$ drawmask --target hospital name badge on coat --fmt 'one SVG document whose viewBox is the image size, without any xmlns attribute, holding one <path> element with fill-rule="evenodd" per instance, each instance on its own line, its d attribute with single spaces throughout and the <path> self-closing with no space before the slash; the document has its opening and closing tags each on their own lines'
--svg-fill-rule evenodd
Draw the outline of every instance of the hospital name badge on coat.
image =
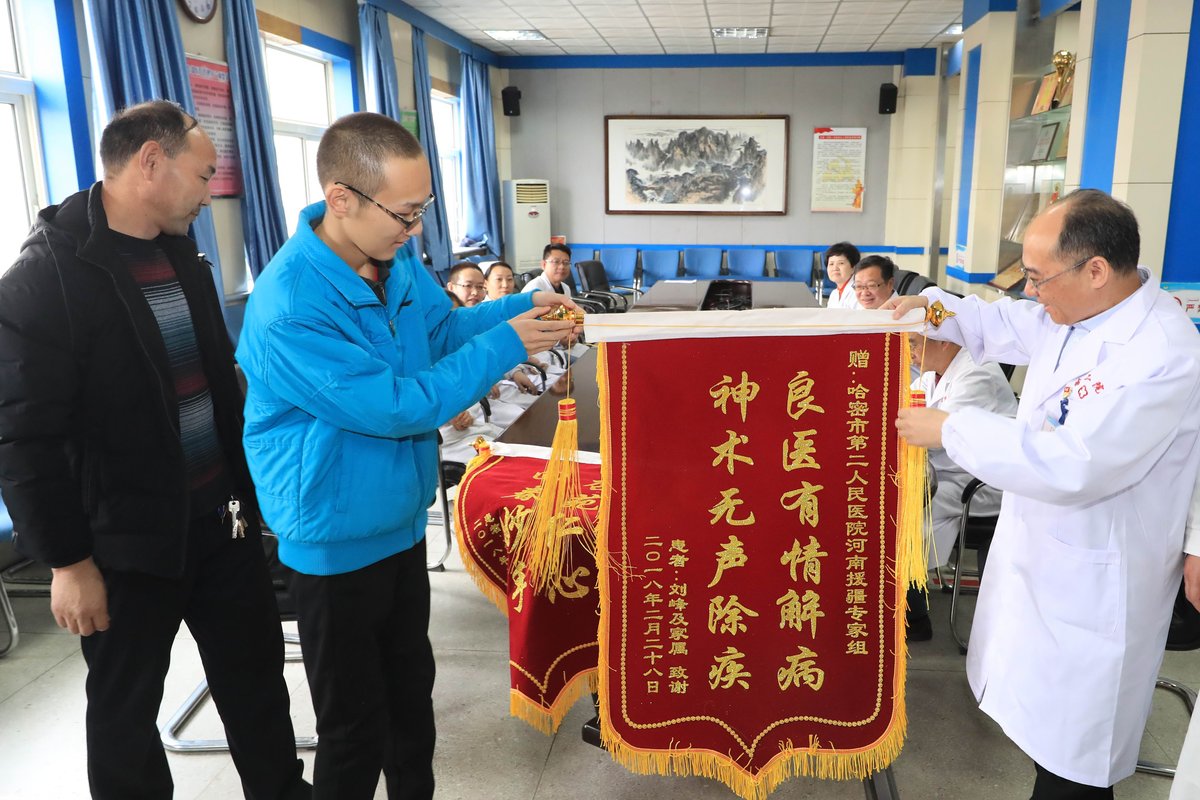
<svg viewBox="0 0 1200 800">
<path fill-rule="evenodd" d="M 1065 424 L 1071 409 L 1071 401 L 1073 397 L 1077 402 L 1084 401 L 1089 397 L 1101 395 L 1106 388 L 1103 382 L 1094 379 L 1090 372 L 1063 387 L 1056 407 L 1048 410 L 1042 427 L 1042 431 L 1053 431 Z"/>
</svg>

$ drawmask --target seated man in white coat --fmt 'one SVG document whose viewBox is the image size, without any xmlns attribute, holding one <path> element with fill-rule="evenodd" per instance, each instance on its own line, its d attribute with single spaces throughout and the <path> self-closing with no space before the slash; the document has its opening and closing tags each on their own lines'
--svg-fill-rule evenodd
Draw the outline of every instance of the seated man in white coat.
<svg viewBox="0 0 1200 800">
<path fill-rule="evenodd" d="M 522 292 L 543 291 L 551 291 L 571 297 L 572 293 L 569 284 L 565 281 L 570 273 L 571 259 L 571 249 L 564 244 L 551 243 L 545 246 L 543 251 L 542 266 L 543 272 L 531 280 L 523 288 Z"/>
<path fill-rule="evenodd" d="M 1054 204 L 1029 223 L 1022 248 L 1029 301 L 962 299 L 934 288 L 892 301 L 896 315 L 937 302 L 953 314 L 927 333 L 965 345 L 975 359 L 1030 365 L 1015 420 L 980 409 L 909 408 L 898 413 L 897 429 L 913 445 L 940 448 L 965 471 L 1004 491 L 1000 517 L 978 598 L 967 663 L 968 678 L 981 707 L 1036 764 L 1032 800 L 1112 798 L 1112 784 L 1133 774 L 1183 567 L 1184 533 L 1190 495 L 1200 464 L 1200 336 L 1185 313 L 1148 270 L 1137 267 L 1141 238 L 1131 209 L 1097 190 L 1077 190 Z"/>
<path fill-rule="evenodd" d="M 915 385 L 925 392 L 926 406 L 950 412 L 963 408 L 976 408 L 1010 417 L 1015 417 L 1017 403 L 1013 390 L 998 365 L 994 363 L 976 364 L 966 349 L 953 342 L 928 339 L 916 333 L 909 333 L 914 363 L 922 372 Z M 963 510 L 962 493 L 973 477 L 950 459 L 943 448 L 931 448 L 928 452 L 929 462 L 936 474 L 937 486 L 931 501 L 930 525 L 923 530 L 929 569 L 945 565 L 956 542 Z M 926 640 L 932 637 L 932 627 L 925 598 L 921 592 L 910 591 L 908 602 L 909 640 Z M 997 516 L 1000 508 L 1001 493 L 993 487 L 983 487 L 973 497 L 971 517 Z"/>
<path fill-rule="evenodd" d="M 857 301 L 857 308 L 868 309 L 878 309 L 891 299 L 898 296 L 894 290 L 896 266 L 893 261 L 885 256 L 871 255 L 861 259 L 855 267 L 851 279 L 851 285 Z"/>
<path fill-rule="evenodd" d="M 977 364 L 966 349 L 954 342 L 933 340 L 912 332 L 909 337 L 915 364 L 922 370 L 919 385 L 925 393 L 927 407 L 950 412 L 965 408 L 975 408 L 1012 418 L 1016 415 L 1017 401 L 1012 388 L 998 363 Z M 925 531 L 925 540 L 929 553 L 929 569 L 945 565 L 956 542 L 961 519 L 963 491 L 973 477 L 952 460 L 941 447 L 928 450 L 929 461 L 937 476 L 937 489 L 931 500 L 932 528 Z M 992 487 L 983 487 L 974 495 L 971 511 L 973 517 L 997 516 L 1000 509 L 1001 492 Z"/>
</svg>

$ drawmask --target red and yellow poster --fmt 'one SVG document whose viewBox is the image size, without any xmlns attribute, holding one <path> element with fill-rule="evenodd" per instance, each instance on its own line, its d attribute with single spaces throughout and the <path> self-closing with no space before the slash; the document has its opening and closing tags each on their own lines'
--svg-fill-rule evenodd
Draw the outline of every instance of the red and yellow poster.
<svg viewBox="0 0 1200 800">
<path fill-rule="evenodd" d="M 752 316 L 734 338 L 656 338 L 637 329 L 624 341 L 607 329 L 601 355 L 603 502 L 598 530 L 601 604 L 599 688 L 602 738 L 615 759 L 636 772 L 703 775 L 721 780 L 744 798 L 761 798 L 789 775 L 858 779 L 886 766 L 899 754 L 904 734 L 904 599 L 907 577 L 919 569 L 902 558 L 920 536 L 919 517 L 900 524 L 902 493 L 923 490 L 923 475 L 908 475 L 892 422 L 907 398 L 908 366 L 903 334 L 881 331 L 855 332 L 853 323 L 821 336 L 839 312 L 822 311 L 805 335 L 755 335 Z"/>
</svg>

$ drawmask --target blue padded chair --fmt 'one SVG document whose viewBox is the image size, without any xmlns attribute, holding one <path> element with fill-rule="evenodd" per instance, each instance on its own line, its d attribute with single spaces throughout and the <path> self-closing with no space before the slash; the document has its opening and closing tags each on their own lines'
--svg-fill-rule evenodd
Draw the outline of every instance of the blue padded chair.
<svg viewBox="0 0 1200 800">
<path fill-rule="evenodd" d="M 599 260 L 603 264 L 611 291 L 622 293 L 629 291 L 636 285 L 638 252 L 636 248 L 600 248 L 599 253 Z"/>
<path fill-rule="evenodd" d="M 765 249 L 730 249 L 728 253 L 728 269 L 731 276 L 753 279 L 760 279 L 764 276 L 766 253 Z"/>
<path fill-rule="evenodd" d="M 688 248 L 683 251 L 683 268 L 685 276 L 699 278 L 714 278 L 720 275 L 722 256 L 722 250 L 713 248 Z"/>
<path fill-rule="evenodd" d="M 679 250 L 643 250 L 641 254 L 642 266 L 642 271 L 641 289 L 647 289 L 659 280 L 672 279 L 679 277 Z"/>
<path fill-rule="evenodd" d="M 775 255 L 776 271 L 777 277 L 785 279 L 810 283 L 812 279 L 813 261 L 813 254 L 811 250 L 805 249 L 789 249 L 776 251 Z"/>
<path fill-rule="evenodd" d="M 7 655 L 19 642 L 19 632 L 16 617 L 2 577 L 0 577 L 0 607 L 7 624 L 9 633 L 8 642 L 0 651 L 0 657 Z M 12 521 L 1 499 L 0 501 L 0 542 L 11 540 L 13 531 Z"/>
</svg>

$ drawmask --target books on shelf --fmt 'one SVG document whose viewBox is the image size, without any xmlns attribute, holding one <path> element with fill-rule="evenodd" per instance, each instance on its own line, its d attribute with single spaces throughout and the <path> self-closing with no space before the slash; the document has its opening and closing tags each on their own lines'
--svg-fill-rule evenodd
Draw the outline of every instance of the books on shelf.
<svg viewBox="0 0 1200 800">
<path fill-rule="evenodd" d="M 1058 122 L 1043 124 L 1035 141 L 1030 160 L 1034 162 L 1044 161 L 1050 158 L 1057 134 L 1060 126 Z"/>
<path fill-rule="evenodd" d="M 1048 111 L 1053 107 L 1055 92 L 1058 86 L 1058 76 L 1056 72 L 1052 72 L 1043 76 L 1033 103 L 1030 114 L 1035 115 Z"/>
</svg>

